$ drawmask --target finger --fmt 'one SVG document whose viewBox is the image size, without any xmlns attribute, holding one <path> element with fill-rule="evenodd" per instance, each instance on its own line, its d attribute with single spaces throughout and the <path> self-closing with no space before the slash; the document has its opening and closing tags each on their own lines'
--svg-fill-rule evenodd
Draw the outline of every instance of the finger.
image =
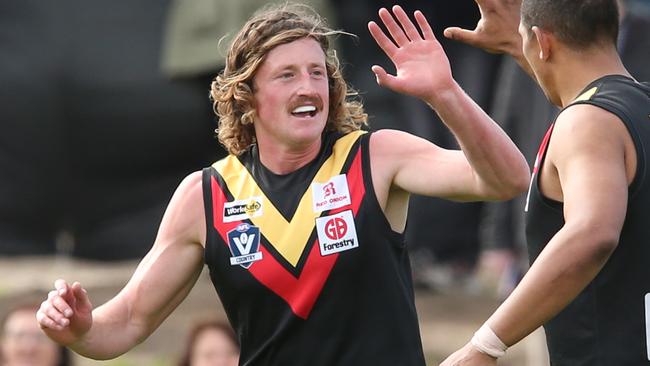
<svg viewBox="0 0 650 366">
<path fill-rule="evenodd" d="M 417 40 L 421 40 L 422 38 L 415 26 L 401 6 L 395 5 L 392 9 L 402 28 L 405 32 L 408 38 L 412 41 Z"/>
<path fill-rule="evenodd" d="M 77 306 L 78 310 L 85 311 L 89 311 L 92 309 L 92 305 L 86 291 L 79 282 L 75 282 L 72 286 L 73 293 L 77 302 Z"/>
<path fill-rule="evenodd" d="M 423 13 L 418 10 L 414 14 L 416 20 L 422 32 L 424 39 L 429 40 L 435 40 L 436 38 L 432 29 Z"/>
<path fill-rule="evenodd" d="M 48 329 L 61 330 L 63 329 L 63 327 L 51 318 L 47 316 L 44 312 L 39 309 L 36 314 L 36 319 L 41 329 L 50 328 Z"/>
<path fill-rule="evenodd" d="M 66 299 L 61 296 L 57 293 L 52 296 L 49 300 L 53 307 L 65 317 L 68 318 L 72 316 L 73 315 L 73 311 L 71 305 L 66 300 Z"/>
<path fill-rule="evenodd" d="M 445 37 L 471 45 L 475 44 L 476 35 L 474 31 L 469 30 L 456 27 L 450 27 L 445 29 L 443 33 Z"/>
<path fill-rule="evenodd" d="M 395 77 L 387 73 L 381 66 L 375 65 L 371 67 L 371 68 L 376 77 L 377 84 L 384 87 L 393 88 L 394 82 Z"/>
<path fill-rule="evenodd" d="M 397 50 L 397 48 L 391 39 L 390 40 L 379 26 L 379 25 L 372 21 L 368 23 L 368 28 L 372 36 L 380 47 L 388 57 L 392 60 L 393 56 Z"/>
<path fill-rule="evenodd" d="M 393 16 L 387 9 L 381 8 L 379 11 L 379 15 L 390 34 L 393 39 L 397 45 L 401 47 L 409 42 L 409 40 L 400 26 L 398 25 Z"/>
<path fill-rule="evenodd" d="M 69 320 L 52 304 L 52 299 L 60 295 L 56 294 L 41 304 L 39 311 L 43 313 L 49 318 L 61 326 L 65 327 L 69 324 Z"/>
<path fill-rule="evenodd" d="M 68 292 L 69 291 L 69 287 L 66 281 L 62 279 L 57 279 L 54 284 L 55 287 L 61 296 L 65 296 Z"/>
</svg>

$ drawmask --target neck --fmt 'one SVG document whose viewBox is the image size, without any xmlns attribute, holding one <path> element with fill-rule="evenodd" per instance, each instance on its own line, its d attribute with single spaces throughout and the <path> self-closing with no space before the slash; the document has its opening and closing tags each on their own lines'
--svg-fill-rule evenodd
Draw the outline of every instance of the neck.
<svg viewBox="0 0 650 366">
<path fill-rule="evenodd" d="M 291 173 L 308 164 L 316 158 L 321 148 L 321 139 L 318 139 L 311 144 L 304 146 L 291 147 L 278 144 L 271 144 L 258 141 L 258 147 L 260 162 L 268 169 L 274 173 L 280 175 Z"/>
<path fill-rule="evenodd" d="M 565 49 L 561 52 L 556 53 L 555 65 L 552 66 L 555 71 L 551 78 L 556 94 L 557 103 L 563 108 L 572 102 L 586 86 L 595 80 L 607 75 L 620 75 L 631 76 L 625 68 L 614 46 L 610 48 L 595 48 L 585 51 L 578 51 Z"/>
</svg>

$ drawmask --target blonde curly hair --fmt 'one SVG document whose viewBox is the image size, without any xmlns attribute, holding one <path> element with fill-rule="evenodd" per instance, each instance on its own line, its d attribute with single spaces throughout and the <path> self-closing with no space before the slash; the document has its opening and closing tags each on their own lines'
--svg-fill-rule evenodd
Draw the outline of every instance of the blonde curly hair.
<svg viewBox="0 0 650 366">
<path fill-rule="evenodd" d="M 253 124 L 257 112 L 254 107 L 253 78 L 266 56 L 274 47 L 307 37 L 315 39 L 321 46 L 325 54 L 330 98 L 329 115 L 325 130 L 346 133 L 358 130 L 367 125 L 367 116 L 360 101 L 348 98 L 359 95 L 347 85 L 341 73 L 339 62 L 334 51 L 330 49 L 328 36 L 347 33 L 330 29 L 318 15 L 309 7 L 292 4 L 285 4 L 278 7 L 267 8 L 251 18 L 233 40 L 227 54 L 225 68 L 212 82 L 210 95 L 213 102 L 213 108 L 219 119 L 217 131 L 219 141 L 232 155 L 239 155 L 256 142 Z"/>
</svg>

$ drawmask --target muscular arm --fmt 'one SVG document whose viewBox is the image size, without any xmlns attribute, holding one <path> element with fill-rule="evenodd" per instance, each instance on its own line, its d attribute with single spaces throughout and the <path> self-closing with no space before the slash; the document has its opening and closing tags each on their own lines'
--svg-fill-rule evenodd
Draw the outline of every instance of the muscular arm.
<svg viewBox="0 0 650 366">
<path fill-rule="evenodd" d="M 631 176 L 626 169 L 626 144 L 631 144 L 631 140 L 624 126 L 614 115 L 592 106 L 578 105 L 568 109 L 558 118 L 547 157 L 556 169 L 563 197 L 565 224 L 547 245 L 513 293 L 487 322 L 507 345 L 514 344 L 558 313 L 584 289 L 596 276 L 617 246 L 627 208 L 628 186 Z M 542 179 L 542 184 L 552 185 L 554 181 Z"/>
<path fill-rule="evenodd" d="M 513 345 L 560 312 L 570 302 L 595 278 L 617 246 L 627 209 L 628 187 L 634 173 L 629 161 L 634 159 L 631 139 L 623 124 L 613 115 L 594 106 L 578 105 L 565 110 L 559 117 L 556 124 L 541 174 L 541 187 L 545 194 L 560 195 L 557 199 L 564 201 L 564 226 L 554 235 L 513 292 L 486 322 L 495 333 L 506 345 Z M 488 364 L 489 358 L 469 344 L 448 358 L 442 365 L 467 366 Z"/>
<path fill-rule="evenodd" d="M 525 190 L 529 177 L 529 169 L 523 157 L 515 145 L 501 129 L 468 97 L 458 88 L 458 94 L 448 97 L 454 100 L 441 104 L 438 113 L 456 137 L 462 150 L 449 150 L 441 148 L 428 141 L 403 132 L 392 130 L 383 130 L 373 134 L 370 147 L 374 180 L 381 188 L 382 182 L 390 182 L 392 189 L 398 188 L 411 193 L 463 201 L 509 199 Z"/>
<path fill-rule="evenodd" d="M 195 283 L 202 269 L 203 249 L 202 243 L 205 239 L 205 229 L 201 183 L 201 173 L 197 172 L 192 174 L 182 182 L 172 198 L 161 223 L 157 237 L 152 248 L 139 265 L 129 282 L 118 295 L 93 311 L 90 329 L 78 336 L 67 334 L 68 330 L 49 327 L 47 321 L 39 319 L 46 333 L 55 340 L 67 345 L 76 352 L 84 356 L 96 359 L 109 359 L 119 356 L 141 342 L 156 329 L 187 295 Z M 49 309 L 45 302 L 41 310 L 52 318 L 51 309 L 55 307 L 62 308 L 60 299 L 67 299 L 68 305 L 73 308 L 76 300 L 64 295 Z M 71 329 L 75 327 L 75 314 L 69 320 Z M 62 292 L 75 292 L 73 288 L 64 288 Z"/>
<path fill-rule="evenodd" d="M 383 68 L 378 66 L 373 67 L 379 83 L 396 91 L 418 97 L 434 108 L 459 141 L 462 151 L 445 150 L 411 135 L 394 131 L 381 131 L 372 136 L 370 149 L 373 163 L 373 181 L 378 187 L 380 201 L 396 188 L 413 193 L 464 200 L 510 198 L 526 189 L 529 173 L 525 159 L 510 139 L 486 113 L 464 93 L 452 77 L 448 59 L 423 15 L 416 11 L 415 18 L 422 32 L 422 37 L 402 8 L 395 6 L 392 15 L 385 9 L 380 10 L 379 15 L 391 36 L 392 40 L 372 21 L 369 25 L 370 32 L 395 65 L 397 72 L 395 76 L 387 74 Z"/>
</svg>

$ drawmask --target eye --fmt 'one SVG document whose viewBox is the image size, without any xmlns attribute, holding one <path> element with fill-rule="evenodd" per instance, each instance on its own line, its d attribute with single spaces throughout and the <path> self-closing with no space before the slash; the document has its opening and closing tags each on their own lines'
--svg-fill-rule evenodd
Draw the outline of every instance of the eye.
<svg viewBox="0 0 650 366">
<path fill-rule="evenodd" d="M 277 76 L 281 79 L 289 79 L 293 77 L 295 75 L 291 72 L 284 72 Z"/>
<path fill-rule="evenodd" d="M 312 71 L 312 75 L 314 76 L 321 77 L 325 75 L 325 72 L 321 69 L 316 69 Z"/>
</svg>

